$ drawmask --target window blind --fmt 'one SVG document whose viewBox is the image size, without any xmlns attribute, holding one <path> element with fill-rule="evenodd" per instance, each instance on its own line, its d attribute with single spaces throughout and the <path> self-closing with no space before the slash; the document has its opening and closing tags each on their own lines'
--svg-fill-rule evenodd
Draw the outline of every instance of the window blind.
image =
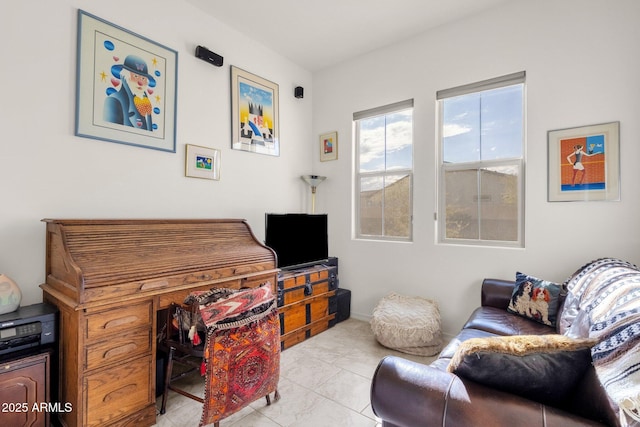
<svg viewBox="0 0 640 427">
<path fill-rule="evenodd" d="M 362 111 L 353 113 L 353 120 L 355 121 L 377 116 L 406 109 L 413 108 L 414 102 L 412 98 L 407 100 L 403 101 Z"/>
<path fill-rule="evenodd" d="M 511 85 L 523 83 L 525 82 L 526 72 L 524 71 L 514 73 L 482 81 L 447 89 L 441 90 L 436 92 L 436 99 L 439 100 L 467 94 L 480 91 L 488 90 Z"/>
</svg>

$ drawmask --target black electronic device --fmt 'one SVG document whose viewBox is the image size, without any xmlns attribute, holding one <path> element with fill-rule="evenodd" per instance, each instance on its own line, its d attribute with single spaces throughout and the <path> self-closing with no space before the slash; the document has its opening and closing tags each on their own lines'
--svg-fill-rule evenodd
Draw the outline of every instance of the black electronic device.
<svg viewBox="0 0 640 427">
<path fill-rule="evenodd" d="M 195 56 L 215 66 L 219 67 L 223 65 L 223 57 L 209 50 L 205 47 L 201 46 L 197 46 L 195 52 Z"/>
<path fill-rule="evenodd" d="M 58 311 L 56 307 L 46 303 L 41 303 L 32 305 L 20 307 L 16 311 L 0 315 L 0 355 L 16 352 L 27 348 L 51 345 L 55 343 L 57 334 L 56 315 Z"/>
<path fill-rule="evenodd" d="M 314 214 L 292 213 L 281 214 L 267 213 L 265 217 L 265 244 L 276 252 L 279 268 L 289 268 L 317 262 L 325 262 L 328 258 L 328 214 Z"/>
<path fill-rule="evenodd" d="M 304 91 L 303 87 L 299 86 L 296 86 L 294 90 L 294 94 L 295 98 L 303 98 L 304 96 Z"/>
<path fill-rule="evenodd" d="M 340 322 L 345 320 L 350 317 L 351 298 L 351 290 L 341 288 L 336 291 L 337 307 L 336 322 Z"/>
</svg>

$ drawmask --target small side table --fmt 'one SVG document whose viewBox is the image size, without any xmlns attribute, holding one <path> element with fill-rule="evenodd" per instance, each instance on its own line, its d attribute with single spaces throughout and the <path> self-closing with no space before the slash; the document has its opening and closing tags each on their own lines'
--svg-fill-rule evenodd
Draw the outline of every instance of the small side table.
<svg viewBox="0 0 640 427">
<path fill-rule="evenodd" d="M 0 363 L 0 410 L 0 425 L 7 426 L 23 426 L 46 427 L 50 425 L 49 401 L 50 397 L 50 366 L 51 356 L 49 352 L 43 352 L 35 354 L 20 356 L 16 358 L 4 360 Z"/>
</svg>

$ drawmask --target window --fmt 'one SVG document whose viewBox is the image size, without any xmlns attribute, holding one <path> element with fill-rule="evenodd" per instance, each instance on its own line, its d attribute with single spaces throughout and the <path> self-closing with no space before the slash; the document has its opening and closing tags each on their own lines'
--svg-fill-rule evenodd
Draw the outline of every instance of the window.
<svg viewBox="0 0 640 427">
<path fill-rule="evenodd" d="M 361 112 L 354 113 L 356 145 L 356 207 L 355 234 L 358 239 L 412 240 L 412 195 L 413 173 L 413 99 L 402 102 Z"/>
<path fill-rule="evenodd" d="M 437 92 L 439 116 L 439 160 L 438 209 L 437 220 L 439 241 L 446 243 L 478 244 L 500 246 L 524 246 L 524 202 L 523 198 L 524 178 L 524 91 L 525 71 L 501 77 Z"/>
</svg>

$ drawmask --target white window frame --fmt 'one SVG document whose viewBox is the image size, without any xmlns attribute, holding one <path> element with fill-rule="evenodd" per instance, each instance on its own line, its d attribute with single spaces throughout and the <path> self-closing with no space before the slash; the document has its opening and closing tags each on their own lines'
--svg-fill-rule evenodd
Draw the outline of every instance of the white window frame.
<svg viewBox="0 0 640 427">
<path fill-rule="evenodd" d="M 525 248 L 525 231 L 525 174 L 526 152 L 526 72 L 520 72 L 444 90 L 438 91 L 436 95 L 437 127 L 437 182 L 437 207 L 435 216 L 437 243 L 463 245 Z M 461 163 L 444 163 L 443 108 L 443 99 L 521 84 L 522 84 L 522 154 L 520 158 L 503 158 L 495 160 L 484 160 Z M 446 238 L 446 199 L 445 176 L 446 172 L 460 170 L 470 171 L 475 170 L 479 172 L 483 169 L 500 166 L 512 166 L 518 168 L 517 193 L 517 217 L 518 221 L 517 232 L 517 240 L 513 241 L 495 240 L 483 240 L 481 236 L 477 239 Z M 480 223 L 482 215 L 478 214 L 478 222 Z M 478 211 L 482 208 L 479 202 Z M 480 178 L 477 186 L 481 185 Z M 481 194 L 480 187 L 477 194 Z"/>
<path fill-rule="evenodd" d="M 362 240 L 396 241 L 413 242 L 413 203 L 414 165 L 414 133 L 413 131 L 415 119 L 413 115 L 414 102 L 413 98 L 395 103 L 367 110 L 354 113 L 353 115 L 355 159 L 354 164 L 354 222 L 354 238 Z M 412 110 L 412 115 L 411 168 L 393 169 L 371 172 L 360 172 L 360 127 L 358 123 L 360 120 L 372 118 L 400 112 L 408 109 Z M 409 187 L 409 209 L 410 213 L 409 224 L 409 235 L 405 237 L 389 236 L 384 234 L 384 216 L 382 220 L 382 235 L 369 235 L 361 233 L 360 213 L 361 209 L 360 203 L 361 197 L 361 184 L 362 178 L 369 177 L 381 177 L 383 178 L 395 175 L 408 175 L 410 180 Z M 383 200 L 382 212 L 384 215 L 384 198 Z"/>
</svg>

